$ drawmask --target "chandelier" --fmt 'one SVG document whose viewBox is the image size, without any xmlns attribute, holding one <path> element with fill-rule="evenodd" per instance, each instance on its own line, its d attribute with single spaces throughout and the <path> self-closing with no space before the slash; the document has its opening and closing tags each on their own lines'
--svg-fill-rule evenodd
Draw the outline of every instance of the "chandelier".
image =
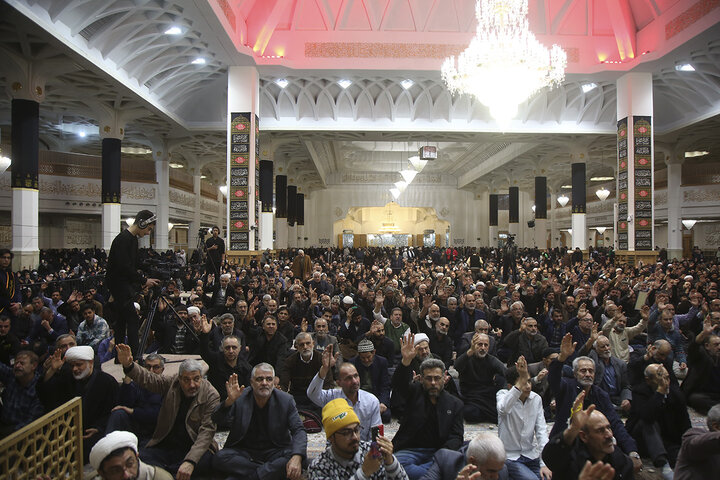
<svg viewBox="0 0 720 480">
<path fill-rule="evenodd" d="M 476 6 L 477 30 L 467 49 L 455 57 L 448 57 L 442 65 L 442 77 L 452 93 L 470 93 L 489 108 L 491 115 L 500 125 L 507 125 L 517 113 L 518 106 L 542 88 L 559 84 L 564 78 L 564 72 L 567 62 L 566 53 L 556 44 L 549 50 L 539 42 L 529 30 L 527 16 L 528 0 L 478 0 Z"/>
</svg>

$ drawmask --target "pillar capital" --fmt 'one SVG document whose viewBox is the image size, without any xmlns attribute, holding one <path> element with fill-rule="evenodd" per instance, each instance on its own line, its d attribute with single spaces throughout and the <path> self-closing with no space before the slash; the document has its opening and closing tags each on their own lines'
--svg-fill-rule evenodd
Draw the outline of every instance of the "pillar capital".
<svg viewBox="0 0 720 480">
<path fill-rule="evenodd" d="M 102 139 L 109 138 L 113 138 L 123 140 L 125 131 L 126 124 L 122 116 L 122 112 L 116 109 L 111 108 L 104 105 L 95 105 L 94 110 L 96 114 L 99 126 L 99 134 Z"/>
<path fill-rule="evenodd" d="M 43 70 L 37 63 L 28 60 L 10 51 L 3 49 L 3 55 L 5 58 L 4 65 L 7 72 L 7 92 L 11 99 L 17 99 L 30 100 L 41 103 L 45 100 L 45 92 L 46 75 L 44 75 Z"/>
</svg>

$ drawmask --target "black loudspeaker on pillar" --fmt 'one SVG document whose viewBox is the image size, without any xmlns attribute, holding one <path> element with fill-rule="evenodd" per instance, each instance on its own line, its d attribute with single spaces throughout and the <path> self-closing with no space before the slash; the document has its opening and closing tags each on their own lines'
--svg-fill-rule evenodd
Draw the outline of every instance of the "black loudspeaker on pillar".
<svg viewBox="0 0 720 480">
<path fill-rule="evenodd" d="M 509 223 L 519 223 L 519 187 L 509 187 Z"/>
<path fill-rule="evenodd" d="M 275 214 L 276 218 L 287 218 L 288 214 L 287 203 L 287 175 L 277 175 L 275 179 L 275 194 L 276 210 Z"/>
<path fill-rule="evenodd" d="M 498 218 L 499 198 L 497 194 L 489 194 L 489 226 L 498 226 Z"/>
<path fill-rule="evenodd" d="M 272 212 L 273 200 L 273 161 L 261 160 L 259 163 L 260 170 L 259 189 L 259 196 L 261 203 L 261 212 Z"/>
<path fill-rule="evenodd" d="M 298 225 L 304 225 L 304 194 L 297 194 L 296 213 L 296 219 Z"/>
<path fill-rule="evenodd" d="M 287 221 L 288 225 L 293 226 L 295 225 L 297 218 L 297 187 L 290 185 L 287 188 Z"/>
</svg>

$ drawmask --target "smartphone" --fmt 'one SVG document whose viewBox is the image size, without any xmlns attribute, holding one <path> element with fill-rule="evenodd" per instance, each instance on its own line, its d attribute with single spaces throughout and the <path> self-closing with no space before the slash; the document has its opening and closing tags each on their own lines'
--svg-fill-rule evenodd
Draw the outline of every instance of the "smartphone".
<svg viewBox="0 0 720 480">
<path fill-rule="evenodd" d="M 384 432 L 384 425 L 381 424 L 377 426 L 371 427 L 371 435 L 372 439 L 370 451 L 371 456 L 375 458 L 381 458 L 382 456 L 377 440 L 378 436 L 383 436 Z"/>
</svg>

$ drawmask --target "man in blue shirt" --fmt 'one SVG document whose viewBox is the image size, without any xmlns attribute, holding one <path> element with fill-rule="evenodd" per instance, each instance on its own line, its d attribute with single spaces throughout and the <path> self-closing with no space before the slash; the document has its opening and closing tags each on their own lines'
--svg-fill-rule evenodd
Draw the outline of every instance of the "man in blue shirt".
<svg viewBox="0 0 720 480">
<path fill-rule="evenodd" d="M 17 354 L 12 368 L 0 362 L 0 381 L 5 387 L 1 395 L 3 406 L 0 415 L 0 437 L 4 437 L 28 424 L 41 416 L 45 412 L 36 392 L 36 386 L 38 379 L 37 368 L 39 360 L 36 354 L 30 351 L 24 350 Z"/>
</svg>

